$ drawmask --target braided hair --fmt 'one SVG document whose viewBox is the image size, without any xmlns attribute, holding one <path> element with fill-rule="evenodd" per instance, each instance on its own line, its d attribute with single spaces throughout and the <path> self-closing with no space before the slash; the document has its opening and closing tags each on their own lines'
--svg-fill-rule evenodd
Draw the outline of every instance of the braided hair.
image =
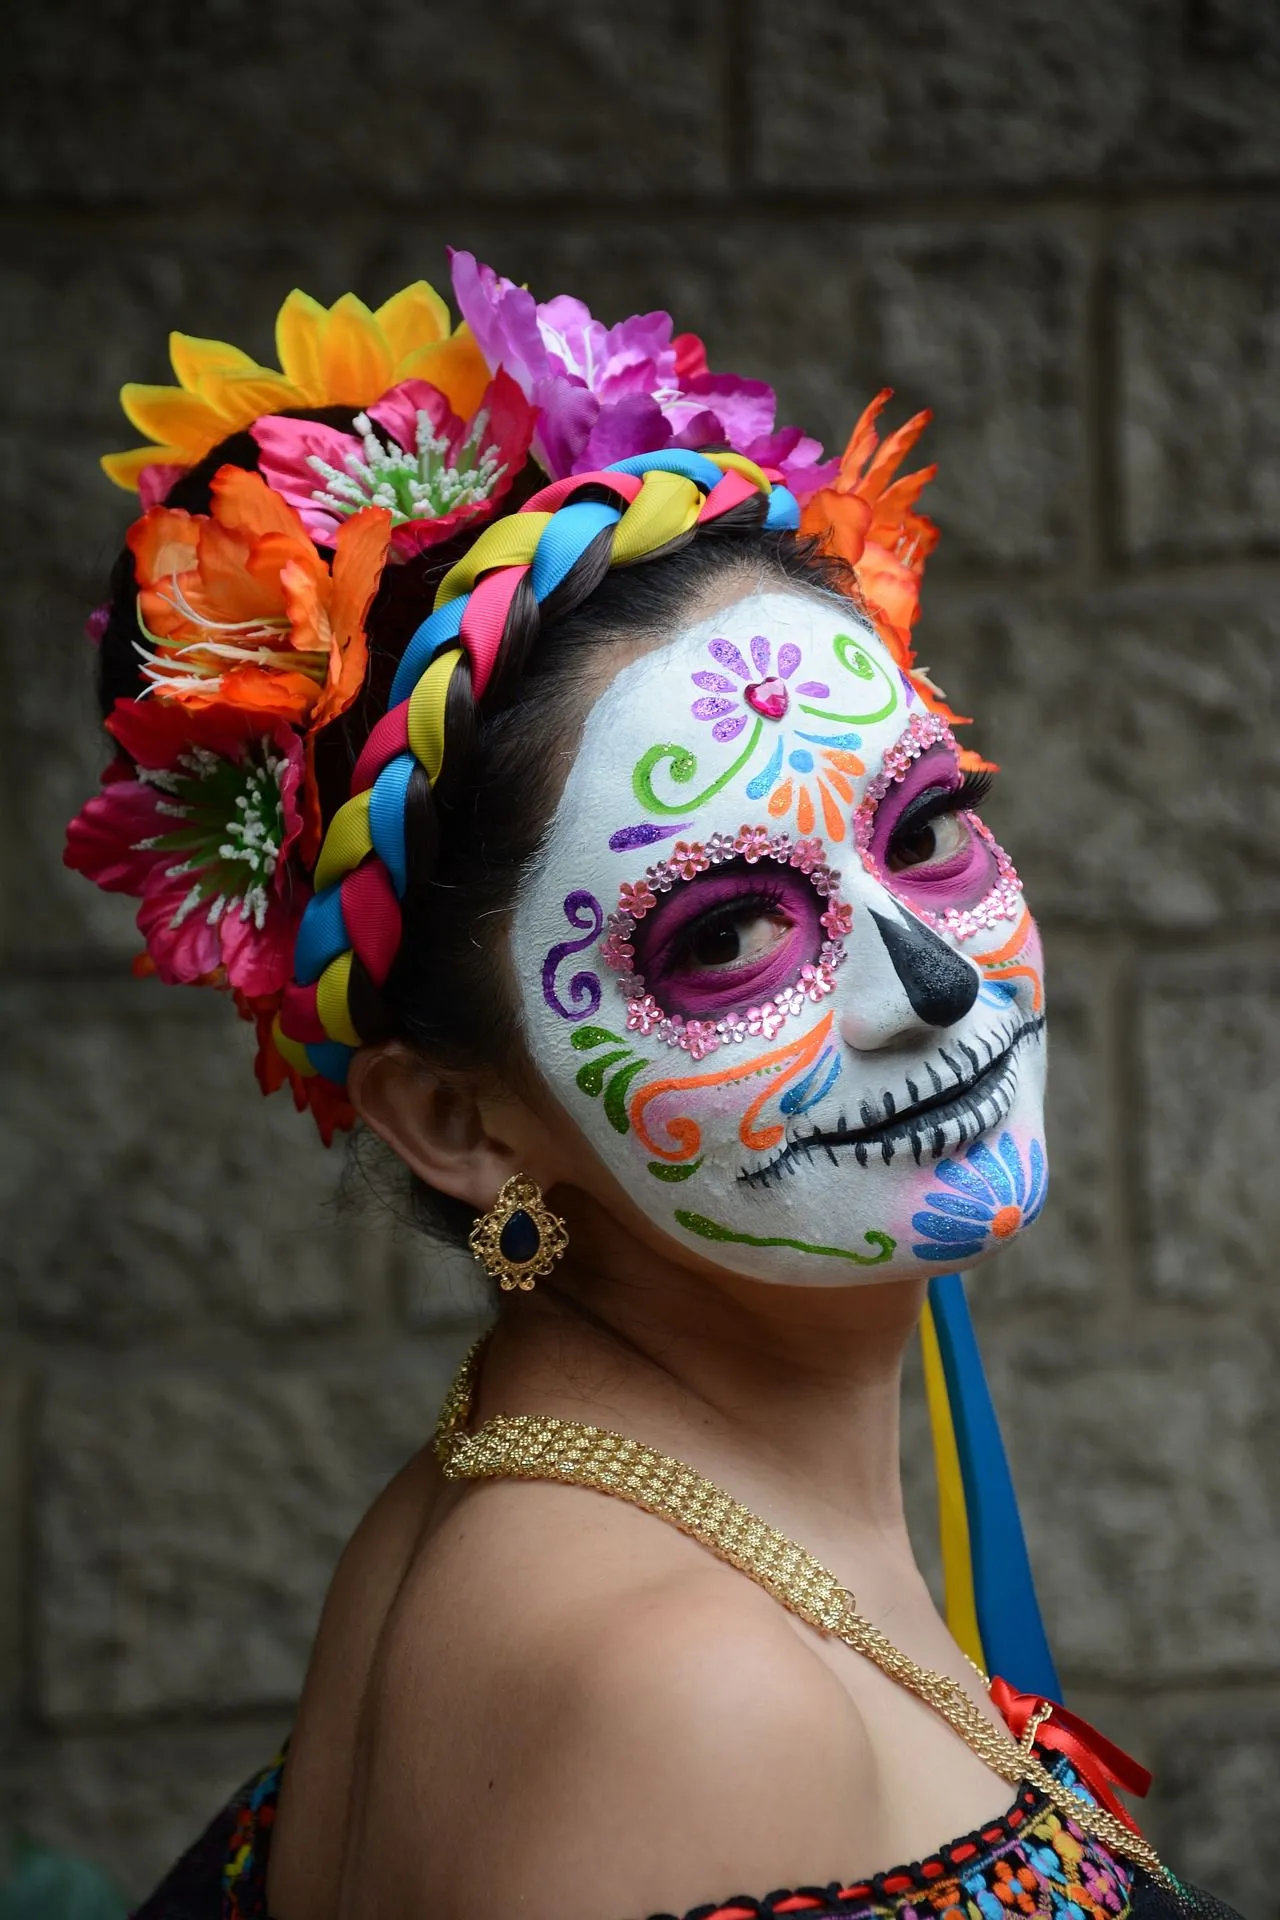
<svg viewBox="0 0 1280 1920">
<path fill-rule="evenodd" d="M 575 478 L 547 487 L 529 466 L 505 504 L 517 511 L 385 571 L 366 623 L 370 666 L 359 698 L 315 739 L 315 773 L 325 837 L 313 899 L 303 922 L 277 1044 L 300 1069 L 341 1080 L 353 1048 L 398 1037 L 445 1067 L 491 1069 L 516 1086 L 530 1074 L 512 996 L 501 975 L 501 938 L 522 877 L 537 857 L 602 645 L 626 645 L 674 631 L 692 603 L 721 582 L 763 575 L 858 599 L 850 571 L 786 523 L 769 527 L 771 495 L 734 455 L 658 455 L 619 464 L 638 471 Z M 133 557 L 126 551 L 117 563 L 98 659 L 103 713 L 142 690 Z M 663 487 L 681 462 L 698 473 L 705 496 L 675 533 L 618 561 L 618 528 L 653 471 Z M 487 594 L 490 618 L 483 653 L 457 642 L 470 583 L 503 578 L 486 568 L 536 517 L 577 534 L 542 564 L 507 565 L 505 584 Z M 212 477 L 226 465 L 257 469 L 258 445 L 247 432 L 226 440 L 177 482 L 166 503 L 196 513 L 208 510 Z M 473 1208 L 414 1179 L 419 1215 L 427 1228 L 461 1243 L 474 1217 Z M 364 830 L 381 779 L 396 801 L 390 837 L 385 816 Z M 704 502 L 718 486 L 731 498 L 724 509 L 708 516 Z M 344 411 L 302 415 L 336 425 Z"/>
</svg>

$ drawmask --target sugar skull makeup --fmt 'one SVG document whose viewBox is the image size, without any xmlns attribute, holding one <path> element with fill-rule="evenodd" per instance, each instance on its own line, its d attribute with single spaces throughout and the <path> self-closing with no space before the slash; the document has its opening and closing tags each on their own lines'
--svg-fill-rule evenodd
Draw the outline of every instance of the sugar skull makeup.
<svg viewBox="0 0 1280 1920">
<path fill-rule="evenodd" d="M 928 710 L 854 609 L 796 590 L 748 596 L 621 671 L 591 711 L 540 860 L 516 907 L 512 950 L 531 1055 L 550 1086 L 629 1194 L 673 1238 L 735 1271 L 784 1284 L 846 1284 L 968 1265 L 1030 1223 L 1043 1203 L 1043 996 L 1039 942 L 1011 862 L 975 814 L 987 781 L 961 772 L 950 730 Z"/>
</svg>

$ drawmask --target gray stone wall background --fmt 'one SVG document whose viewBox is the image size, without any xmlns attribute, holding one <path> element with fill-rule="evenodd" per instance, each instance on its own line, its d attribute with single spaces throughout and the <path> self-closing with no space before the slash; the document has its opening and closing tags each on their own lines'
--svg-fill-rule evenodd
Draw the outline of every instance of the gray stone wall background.
<svg viewBox="0 0 1280 1920">
<path fill-rule="evenodd" d="M 130 511 L 95 469 L 98 451 L 131 443 L 114 398 L 124 378 L 165 379 L 169 327 L 232 339 L 269 359 L 274 309 L 295 283 L 329 301 L 351 285 L 375 301 L 419 274 L 445 285 L 444 242 L 464 243 L 544 294 L 573 289 L 607 319 L 660 304 L 709 338 L 715 363 L 774 379 L 791 417 L 838 441 L 881 383 L 895 386 L 894 418 L 930 404 L 941 544 L 926 590 L 921 652 L 1005 768 L 992 819 L 1014 850 L 1045 929 L 1052 977 L 1054 1198 L 1042 1227 L 974 1288 L 1048 1616 L 1074 1700 L 1158 1769 L 1149 1824 L 1168 1854 L 1255 1919 L 1278 1912 L 1271 1859 L 1280 1795 L 1280 1451 L 1277 1447 L 1280 815 L 1275 778 L 1280 620 L 1280 11 L 1266 0 L 921 0 L 911 9 L 811 0 L 605 7 L 585 0 L 364 1 L 44 1 L 9 19 L 0 143 L 6 353 L 0 405 L 5 542 L 0 769 L 0 1195 L 0 1821 L 102 1860 L 136 1894 L 286 1727 L 327 1573 L 361 1506 L 419 1442 L 476 1309 L 464 1281 L 377 1211 L 335 1207 L 339 1170 L 284 1102 L 257 1096 L 244 1034 L 221 1005 L 131 981 L 132 911 L 60 869 L 62 823 L 92 789 L 100 759 L 81 632 Z M 905 1436 L 912 1502 L 927 1512 L 925 1423 L 913 1396 Z"/>
</svg>

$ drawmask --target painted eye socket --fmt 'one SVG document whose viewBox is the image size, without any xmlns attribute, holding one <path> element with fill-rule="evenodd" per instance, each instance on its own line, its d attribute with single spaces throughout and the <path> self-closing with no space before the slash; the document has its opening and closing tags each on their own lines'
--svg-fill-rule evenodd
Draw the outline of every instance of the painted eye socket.
<svg viewBox="0 0 1280 1920">
<path fill-rule="evenodd" d="M 818 961 L 826 935 L 820 920 L 826 904 L 803 875 L 785 869 L 768 872 L 734 864 L 683 884 L 661 900 L 634 929 L 635 969 L 666 1014 L 702 1020 L 769 998 L 793 982 L 803 966 Z"/>
<path fill-rule="evenodd" d="M 870 851 L 886 882 L 911 904 L 936 912 L 969 909 L 997 883 L 996 848 L 974 814 L 990 790 L 990 774 L 961 773 L 953 750 L 939 744 L 916 759 L 903 779 L 885 794 L 876 811 Z"/>
</svg>

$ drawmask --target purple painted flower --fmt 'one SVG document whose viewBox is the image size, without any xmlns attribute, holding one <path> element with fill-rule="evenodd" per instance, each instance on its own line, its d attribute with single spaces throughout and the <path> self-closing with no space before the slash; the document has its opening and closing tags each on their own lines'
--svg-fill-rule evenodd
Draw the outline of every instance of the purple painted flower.
<svg viewBox="0 0 1280 1920">
<path fill-rule="evenodd" d="M 775 428 L 776 398 L 766 383 L 708 371 L 701 342 L 691 335 L 674 336 L 671 315 L 660 311 L 634 316 L 610 328 L 595 320 L 582 302 L 565 294 L 543 304 L 465 251 L 453 250 L 451 256 L 454 295 L 491 371 L 504 367 L 540 412 L 534 455 L 553 478 L 597 469 L 632 455 L 673 447 L 693 449 L 725 446 L 777 470 L 802 504 L 823 487 L 833 485 L 839 462 L 822 462 L 822 445 L 795 428 Z"/>
<path fill-rule="evenodd" d="M 716 664 L 716 670 L 698 670 L 691 675 L 693 685 L 700 690 L 700 697 L 691 704 L 692 717 L 713 723 L 712 736 L 721 743 L 736 739 L 746 729 L 752 711 L 777 722 L 788 714 L 792 691 L 808 698 L 828 698 L 831 690 L 826 683 L 807 679 L 790 688 L 788 684 L 803 659 L 799 647 L 785 641 L 778 649 L 775 661 L 770 639 L 759 634 L 750 641 L 750 663 L 735 644 L 724 636 L 711 639 L 707 651 Z"/>
</svg>

